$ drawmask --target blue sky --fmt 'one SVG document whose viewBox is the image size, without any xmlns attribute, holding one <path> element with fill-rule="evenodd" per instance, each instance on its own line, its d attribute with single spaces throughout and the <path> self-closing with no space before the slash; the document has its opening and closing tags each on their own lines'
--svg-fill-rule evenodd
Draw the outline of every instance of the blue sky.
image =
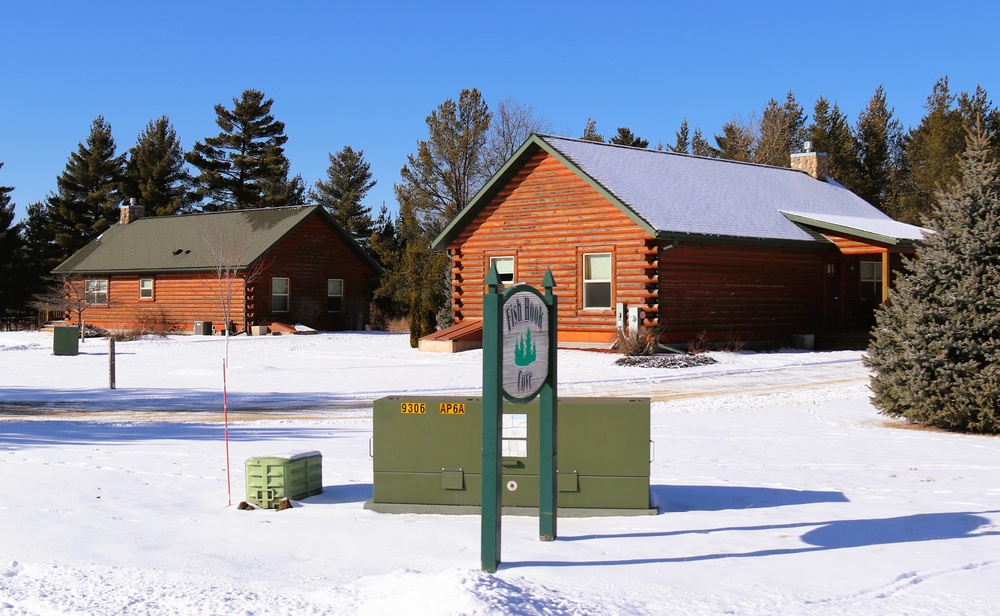
<svg viewBox="0 0 1000 616">
<path fill-rule="evenodd" d="M 187 2 L 39 2 L 6 2 L 0 12 L 0 185 L 13 186 L 18 213 L 55 190 L 57 177 L 99 114 L 110 122 L 120 152 L 130 148 L 149 120 L 165 115 L 171 119 L 185 149 L 218 132 L 213 105 L 231 102 L 251 87 L 274 99 L 273 114 L 285 124 L 292 170 L 310 184 L 325 177 L 329 154 L 347 145 L 363 150 L 378 183 L 366 200 L 376 211 L 383 201 L 395 210 L 393 189 L 406 158 L 427 135 L 425 118 L 437 105 L 466 88 L 479 87 L 490 106 L 510 96 L 551 121 L 553 133 L 579 137 L 589 116 L 605 136 L 625 125 L 652 143 L 671 143 L 683 118 L 710 137 L 729 119 L 760 111 L 771 97 L 781 100 L 789 89 L 809 112 L 820 94 L 838 103 L 852 123 L 880 83 L 904 128 L 918 124 L 934 81 L 948 74 L 953 91 L 972 90 L 979 83 L 1000 101 L 1000 67 L 995 28 L 1000 21 L 1000 3 L 991 1 L 743 2 L 379 2 Z"/>
</svg>

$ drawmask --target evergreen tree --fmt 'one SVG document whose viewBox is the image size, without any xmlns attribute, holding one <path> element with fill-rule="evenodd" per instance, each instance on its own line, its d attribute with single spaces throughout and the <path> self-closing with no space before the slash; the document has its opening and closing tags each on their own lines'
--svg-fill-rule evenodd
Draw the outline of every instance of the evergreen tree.
<svg viewBox="0 0 1000 616">
<path fill-rule="evenodd" d="M 988 136 L 980 131 L 970 135 L 966 152 L 962 155 L 962 179 L 940 194 L 929 225 L 933 230 L 897 280 L 888 302 L 876 313 L 877 323 L 865 363 L 873 372 L 871 384 L 874 405 L 884 414 L 939 428 L 993 434 L 1000 432 L 1000 176 L 996 159 L 992 158 Z"/>
<path fill-rule="evenodd" d="M 25 306 L 27 299 L 26 291 L 27 287 L 24 246 L 24 240 L 22 234 L 22 224 L 14 224 L 15 208 L 10 196 L 13 187 L 0 185 L 0 317 Z M 1 170 L 4 163 L 0 163 Z"/>
<path fill-rule="evenodd" d="M 124 194 L 128 198 L 134 198 L 145 207 L 146 215 L 159 216 L 190 212 L 197 199 L 193 191 L 191 177 L 184 165 L 184 152 L 174 129 L 167 117 L 163 116 L 149 122 L 131 150 L 126 169 Z"/>
<path fill-rule="evenodd" d="M 116 147 L 109 124 L 100 116 L 93 121 L 88 139 L 79 145 L 76 152 L 71 153 L 65 169 L 57 180 L 57 192 L 48 196 L 44 210 L 36 213 L 43 217 L 42 224 L 49 228 L 44 235 L 58 246 L 52 257 L 56 261 L 48 264 L 53 266 L 67 258 L 102 233 L 118 220 L 125 166 L 125 155 L 115 155 Z"/>
<path fill-rule="evenodd" d="M 691 148 L 691 141 L 689 137 L 689 127 L 687 119 L 683 119 L 679 129 L 675 134 L 675 144 L 670 148 L 672 152 L 681 153 L 689 153 Z"/>
<path fill-rule="evenodd" d="M 893 118 L 893 110 L 889 109 L 884 91 L 880 85 L 859 117 L 855 130 L 855 157 L 858 162 L 856 173 L 846 185 L 866 201 L 888 213 L 893 214 L 892 183 L 898 172 L 900 151 L 901 129 L 899 122 Z"/>
<path fill-rule="evenodd" d="M 271 112 L 273 99 L 264 100 L 263 92 L 251 89 L 243 92 L 240 99 L 233 98 L 233 109 L 228 111 L 222 103 L 215 106 L 216 122 L 222 131 L 215 137 L 208 137 L 203 142 L 196 142 L 192 150 L 184 158 L 200 172 L 194 179 L 198 196 L 209 201 L 202 207 L 206 211 L 215 211 L 292 205 L 298 194 L 305 191 L 300 178 L 289 180 L 288 175 L 289 164 L 284 152 L 284 145 L 287 141 L 284 131 L 284 123 L 275 119 Z"/>
<path fill-rule="evenodd" d="M 429 134 L 428 140 L 418 142 L 417 155 L 409 155 L 407 164 L 401 170 L 401 183 L 394 188 L 400 208 L 400 237 L 404 246 L 400 266 L 404 279 L 390 274 L 382 283 L 388 287 L 382 294 L 392 296 L 408 304 L 411 317 L 411 340 L 414 346 L 419 338 L 434 331 L 435 321 L 440 324 L 450 322 L 450 314 L 447 310 L 450 296 L 449 258 L 444 253 L 431 251 L 429 244 L 470 200 L 486 180 L 485 144 L 492 116 L 477 89 L 461 91 L 458 103 L 449 98 L 426 118 Z"/>
<path fill-rule="evenodd" d="M 788 91 L 784 104 L 778 104 L 774 98 L 770 99 L 761 116 L 759 131 L 754 148 L 755 162 L 775 166 L 788 167 L 790 163 L 790 153 L 800 150 L 803 139 L 806 116 L 802 107 L 797 103 L 793 91 Z"/>
<path fill-rule="evenodd" d="M 930 211 L 936 190 L 949 184 L 961 174 L 959 157 L 965 148 L 965 130 L 961 113 L 952 106 L 956 97 L 949 92 L 948 77 L 943 77 L 935 83 L 925 105 L 927 112 L 917 127 L 910 130 L 903 140 L 903 156 L 901 160 L 901 175 L 897 191 L 899 201 L 897 215 L 904 220 L 917 223 Z"/>
<path fill-rule="evenodd" d="M 734 119 L 723 125 L 723 134 L 715 136 L 718 148 L 714 151 L 719 158 L 730 160 L 746 162 L 752 162 L 754 158 L 753 146 L 755 141 L 754 131 L 749 125 Z"/>
<path fill-rule="evenodd" d="M 828 169 L 829 175 L 849 188 L 851 179 L 856 176 L 857 163 L 854 148 L 854 137 L 849 122 L 836 103 L 831 106 L 828 100 L 821 96 L 814 106 L 813 118 L 814 122 L 805 130 L 806 138 L 813 142 L 814 151 L 826 153 L 828 157 Z"/>
<path fill-rule="evenodd" d="M 371 215 L 371 208 L 361 203 L 369 191 L 376 183 L 372 178 L 369 163 L 364 160 L 364 150 L 355 151 L 347 144 L 336 155 L 329 154 L 330 165 L 327 170 L 327 181 L 317 181 L 314 189 L 310 194 L 311 200 L 326 207 L 337 222 L 357 241 L 363 246 L 369 246 L 374 225 Z"/>
<path fill-rule="evenodd" d="M 986 135 L 991 135 L 990 142 L 995 159 L 1000 159 L 1000 110 L 990 101 L 986 91 L 978 84 L 973 93 L 963 92 L 958 96 L 958 109 L 966 128 L 973 131 L 978 125 Z"/>
<path fill-rule="evenodd" d="M 698 156 L 709 157 L 718 157 L 719 153 L 703 136 L 703 134 L 700 128 L 696 128 L 691 139 L 691 153 Z"/>
<path fill-rule="evenodd" d="M 619 127 L 616 135 L 609 140 L 609 143 L 641 148 L 647 148 L 649 144 L 648 140 L 641 138 L 633 133 L 628 127 Z"/>
<path fill-rule="evenodd" d="M 589 141 L 604 142 L 604 136 L 596 132 L 596 121 L 589 117 L 588 117 L 584 131 L 580 139 Z"/>
</svg>

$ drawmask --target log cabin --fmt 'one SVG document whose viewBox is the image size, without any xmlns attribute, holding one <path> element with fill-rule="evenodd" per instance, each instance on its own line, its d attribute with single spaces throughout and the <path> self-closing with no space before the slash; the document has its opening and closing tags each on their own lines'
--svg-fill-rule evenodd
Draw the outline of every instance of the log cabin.
<svg viewBox="0 0 1000 616">
<path fill-rule="evenodd" d="M 193 331 L 197 324 L 206 331 L 247 331 L 252 326 L 298 323 L 317 330 L 362 329 L 366 318 L 375 280 L 381 269 L 322 206 L 314 205 L 144 218 L 144 207 L 133 203 L 121 207 L 119 222 L 52 271 L 63 279 L 68 298 L 78 298 L 85 307 L 83 318 L 87 324 L 110 330 Z"/>
<path fill-rule="evenodd" d="M 828 176 L 827 155 L 810 151 L 791 155 L 790 169 L 538 134 L 531 136 L 434 240 L 433 247 L 447 251 L 451 258 L 452 316 L 456 326 L 429 336 L 424 350 L 454 351 L 475 346 L 476 321 L 481 320 L 485 273 L 494 265 L 503 284 L 539 284 L 551 268 L 559 300 L 558 331 L 560 346 L 610 347 L 628 323 L 657 332 L 660 345 L 682 349 L 694 343 L 714 345 L 783 345 L 831 332 L 871 328 L 874 309 L 885 300 L 894 273 L 900 269 L 903 255 L 911 254 L 926 230 L 893 220 Z"/>
</svg>

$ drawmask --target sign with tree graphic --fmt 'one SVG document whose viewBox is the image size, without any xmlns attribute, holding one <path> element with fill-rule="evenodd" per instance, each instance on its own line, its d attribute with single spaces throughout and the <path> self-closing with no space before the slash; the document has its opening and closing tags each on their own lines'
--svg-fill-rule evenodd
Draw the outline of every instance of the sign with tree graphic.
<svg viewBox="0 0 1000 616">
<path fill-rule="evenodd" d="M 513 294 L 504 298 L 501 317 L 501 333 L 503 341 L 503 391 L 505 398 L 513 402 L 520 403 L 529 401 L 535 397 L 545 383 L 548 375 L 549 353 L 549 310 L 542 296 L 533 288 L 527 286 L 524 290 L 512 288 Z"/>
</svg>

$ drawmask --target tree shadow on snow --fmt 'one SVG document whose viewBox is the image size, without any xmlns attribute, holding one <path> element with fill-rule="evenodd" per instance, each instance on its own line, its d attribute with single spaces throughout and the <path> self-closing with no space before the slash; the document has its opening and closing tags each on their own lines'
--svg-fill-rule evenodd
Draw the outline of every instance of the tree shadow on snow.
<svg viewBox="0 0 1000 616">
<path fill-rule="evenodd" d="M 992 521 L 982 515 L 1000 513 L 1000 509 L 980 512 L 951 512 L 913 515 L 881 519 L 843 520 L 689 530 L 598 535 L 575 537 L 559 537 L 559 541 L 572 541 L 633 538 L 643 539 L 681 535 L 727 532 L 768 531 L 815 527 L 798 537 L 806 545 L 801 547 L 768 549 L 738 553 L 701 554 L 618 560 L 582 561 L 528 561 L 503 563 L 502 568 L 516 568 L 542 566 L 596 566 L 674 563 L 734 558 L 747 558 L 797 554 L 830 550 L 927 541 L 964 539 L 1000 535 L 1000 531 L 979 531 L 981 527 L 993 525 Z"/>
<path fill-rule="evenodd" d="M 33 446 L 108 443 L 165 440 L 200 441 L 222 441 L 226 435 L 223 423 L 179 423 L 165 422 L 143 423 L 101 423 L 81 421 L 25 421 L 0 423 L 0 449 L 11 449 L 22 446 Z M 308 427 L 288 426 L 266 427 L 243 424 L 229 426 L 229 440 L 237 442 L 303 440 L 326 440 L 363 437 L 370 434 L 370 429 L 341 426 L 312 426 Z"/>
<path fill-rule="evenodd" d="M 650 488 L 652 504 L 662 512 L 715 511 L 737 509 L 752 509 L 804 504 L 849 502 L 843 493 L 834 491 L 797 490 L 777 488 L 732 486 L 655 485 Z"/>
</svg>

